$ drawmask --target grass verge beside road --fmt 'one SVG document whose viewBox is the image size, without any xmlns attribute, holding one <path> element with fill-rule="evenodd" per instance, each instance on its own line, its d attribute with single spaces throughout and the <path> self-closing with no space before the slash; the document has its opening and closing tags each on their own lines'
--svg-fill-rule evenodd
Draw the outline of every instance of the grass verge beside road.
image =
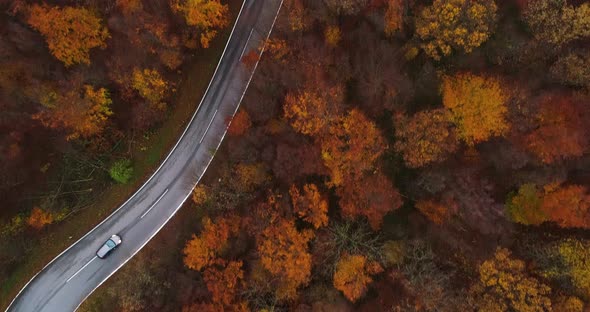
<svg viewBox="0 0 590 312">
<path fill-rule="evenodd" d="M 214 42 L 209 49 L 201 49 L 195 52 L 194 56 L 183 66 L 182 80 L 179 84 L 172 108 L 168 117 L 161 126 L 148 136 L 140 139 L 133 149 L 133 160 L 135 177 L 128 185 L 112 185 L 99 196 L 101 200 L 84 209 L 62 222 L 49 228 L 35 247 L 12 273 L 9 278 L 0 284 L 0 305 L 3 311 L 27 282 L 52 259 L 99 223 L 135 192 L 156 169 L 177 141 L 201 100 L 214 72 L 231 30 L 229 26 Z M 241 4 L 241 0 L 230 0 L 229 5 L 234 21 Z"/>
</svg>

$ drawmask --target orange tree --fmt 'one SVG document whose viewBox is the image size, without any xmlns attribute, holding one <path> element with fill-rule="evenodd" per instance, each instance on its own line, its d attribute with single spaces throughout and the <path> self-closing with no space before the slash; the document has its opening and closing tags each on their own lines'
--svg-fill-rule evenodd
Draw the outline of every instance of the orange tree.
<svg viewBox="0 0 590 312">
<path fill-rule="evenodd" d="M 30 9 L 28 19 L 28 23 L 42 34 L 45 38 L 51 53 L 59 60 L 63 62 L 67 67 L 79 63 L 90 64 L 90 58 L 89 53 L 92 48 L 99 47 L 103 48 L 106 46 L 105 41 L 109 36 L 108 30 L 101 24 L 101 19 L 93 12 L 87 9 L 66 6 L 62 8 L 56 6 L 52 7 L 34 4 Z"/>
<path fill-rule="evenodd" d="M 289 193 L 291 197 L 293 208 L 296 214 L 305 221 L 310 223 L 317 229 L 328 224 L 328 204 L 327 200 L 319 191 L 315 184 L 306 184 L 303 188 L 303 195 L 301 192 L 295 185 L 291 186 Z"/>
<path fill-rule="evenodd" d="M 112 115 L 110 107 L 112 102 L 108 91 L 104 88 L 96 89 L 89 85 L 85 85 L 81 90 L 75 88 L 62 94 L 51 92 L 44 95 L 41 99 L 41 104 L 46 108 L 32 117 L 40 121 L 44 126 L 52 128 L 63 129 L 68 132 L 67 137 L 68 140 L 80 138 L 89 138 L 102 132 L 108 121 L 108 117 Z"/>
<path fill-rule="evenodd" d="M 229 237 L 237 234 L 240 228 L 240 221 L 239 217 L 235 217 L 219 218 L 215 224 L 209 218 L 205 218 L 203 222 L 204 226 L 200 236 L 193 235 L 191 240 L 187 242 L 183 250 L 184 257 L 183 261 L 188 268 L 199 271 L 203 268 L 214 263 L 219 253 L 226 247 Z"/>
<path fill-rule="evenodd" d="M 308 248 L 308 243 L 313 237 L 313 232 L 309 230 L 299 232 L 295 227 L 294 221 L 282 219 L 270 225 L 262 231 L 257 239 L 257 248 L 261 261 L 263 267 L 279 280 L 276 291 L 277 297 L 281 299 L 292 299 L 296 297 L 297 288 L 307 284 L 310 280 L 312 260 Z"/>
<path fill-rule="evenodd" d="M 452 76 L 445 76 L 443 80 L 442 87 L 443 104 L 451 113 L 450 119 L 457 127 L 459 138 L 469 145 L 473 145 L 480 142 L 486 141 L 492 137 L 505 134 L 509 130 L 509 125 L 506 119 L 507 109 L 506 102 L 508 98 L 499 80 L 494 78 L 479 76 L 468 73 L 463 73 Z"/>
<path fill-rule="evenodd" d="M 220 0 L 171 0 L 170 4 L 173 10 L 182 13 L 188 26 L 195 26 L 201 33 L 200 38 L 201 47 L 208 48 L 212 39 L 214 39 L 220 29 L 222 29 L 229 24 L 229 9 L 228 5 L 221 4 Z"/>
<path fill-rule="evenodd" d="M 342 292 L 346 298 L 352 302 L 355 302 L 365 294 L 369 286 L 372 282 L 372 275 L 382 272 L 382 267 L 376 262 L 369 262 L 366 257 L 362 255 L 344 255 L 337 263 L 333 279 L 333 283 L 334 287 Z"/>
<path fill-rule="evenodd" d="M 322 151 L 322 157 L 326 166 L 330 172 L 331 180 L 329 184 L 332 186 L 337 186 L 341 185 L 346 181 L 357 179 L 365 172 L 373 170 L 375 162 L 382 154 L 386 147 L 385 141 L 380 131 L 373 122 L 368 119 L 363 113 L 356 109 L 353 109 L 346 115 L 340 118 L 330 127 L 329 136 L 325 136 L 321 141 Z"/>
<path fill-rule="evenodd" d="M 408 167 L 415 168 L 424 166 L 428 164 L 445 160 L 448 155 L 456 151 L 458 144 L 454 128 L 449 120 L 449 112 L 444 109 L 433 110 L 420 112 L 409 118 L 405 117 L 398 118 L 395 132 L 397 139 L 395 147 L 403 156 L 404 160 Z"/>
<path fill-rule="evenodd" d="M 548 219 L 563 227 L 571 227 L 590 228 L 590 196 L 587 192 L 587 188 L 579 185 L 561 186 L 554 190 L 550 190 L 545 194 L 541 208 L 543 213 L 547 215 Z"/>
<path fill-rule="evenodd" d="M 39 207 L 35 207 L 31 212 L 27 220 L 27 224 L 33 228 L 37 230 L 41 229 L 47 225 L 52 223 L 54 221 L 53 218 L 52 214 L 50 212 L 44 211 L 40 208 Z"/>
<path fill-rule="evenodd" d="M 237 297 L 237 293 L 241 288 L 245 286 L 244 277 L 244 273 L 242 270 L 242 261 L 232 261 L 220 268 L 212 267 L 207 268 L 204 273 L 203 278 L 211 295 L 211 301 L 215 303 L 220 304 L 225 307 L 231 307 L 235 302 Z"/>
</svg>

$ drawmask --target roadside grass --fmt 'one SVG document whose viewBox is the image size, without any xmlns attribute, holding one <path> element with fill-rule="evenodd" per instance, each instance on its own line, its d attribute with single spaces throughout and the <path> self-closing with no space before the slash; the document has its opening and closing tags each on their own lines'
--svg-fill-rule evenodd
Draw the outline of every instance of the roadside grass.
<svg viewBox="0 0 590 312">
<path fill-rule="evenodd" d="M 241 3 L 239 0 L 228 0 L 232 17 L 231 26 L 224 30 L 208 49 L 198 49 L 183 67 L 182 79 L 177 86 L 177 93 L 172 100 L 175 104 L 163 124 L 148 136 L 140 138 L 133 148 L 132 153 L 132 160 L 135 174 L 130 183 L 124 185 L 114 184 L 106 189 L 103 193 L 97 196 L 101 200 L 80 211 L 66 220 L 48 228 L 36 244 L 32 244 L 31 249 L 21 263 L 0 286 L 0 306 L 4 310 L 25 284 L 50 261 L 70 245 L 99 223 L 136 191 L 139 187 L 155 170 L 177 141 L 194 112 L 204 93 L 213 74 L 230 33 Z"/>
</svg>

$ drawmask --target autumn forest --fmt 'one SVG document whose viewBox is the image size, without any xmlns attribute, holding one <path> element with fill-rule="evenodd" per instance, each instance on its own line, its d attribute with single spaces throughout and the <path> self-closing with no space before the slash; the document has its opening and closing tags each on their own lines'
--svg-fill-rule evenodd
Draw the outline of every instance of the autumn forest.
<svg viewBox="0 0 590 312">
<path fill-rule="evenodd" d="M 243 55 L 240 66 L 256 69 L 251 84 L 208 171 L 180 211 L 146 247 L 83 303 L 79 311 L 381 311 L 590 312 L 590 2 L 583 0 L 284 0 L 270 38 L 259 49 Z M 0 0 L 0 199 L 0 303 L 3 309 L 37 270 L 108 215 L 146 180 L 177 140 L 207 86 L 243 1 L 235 0 Z"/>
</svg>

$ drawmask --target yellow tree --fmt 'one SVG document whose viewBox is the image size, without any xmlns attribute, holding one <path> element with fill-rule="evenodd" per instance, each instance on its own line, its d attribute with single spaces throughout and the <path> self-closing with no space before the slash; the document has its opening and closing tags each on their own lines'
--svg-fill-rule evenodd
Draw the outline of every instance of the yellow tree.
<svg viewBox="0 0 590 312">
<path fill-rule="evenodd" d="M 474 49 L 478 47 L 488 39 L 493 31 L 495 26 L 497 6 L 493 0 L 481 0 L 477 1 L 467 0 L 435 0 L 432 5 L 423 9 L 416 22 L 416 31 L 418 35 L 423 42 L 422 47 L 428 55 L 437 60 L 444 56 L 450 55 L 453 50 L 459 49 L 469 53 Z"/>
<path fill-rule="evenodd" d="M 132 75 L 132 88 L 138 92 L 142 98 L 148 101 L 151 106 L 160 110 L 164 110 L 166 106 L 162 101 L 168 88 L 168 84 L 157 70 L 153 69 L 146 69 L 140 70 L 135 68 Z"/>
<path fill-rule="evenodd" d="M 509 124 L 506 119 L 507 109 L 506 102 L 508 98 L 507 94 L 505 93 L 499 80 L 494 78 L 478 76 L 468 73 L 464 73 L 453 76 L 445 76 L 443 80 L 442 87 L 443 104 L 451 113 L 451 120 L 457 127 L 459 138 L 469 145 L 473 145 L 477 143 L 485 141 L 492 137 L 505 134 L 509 128 Z"/>
<path fill-rule="evenodd" d="M 28 19 L 28 23 L 42 34 L 45 38 L 51 53 L 59 60 L 63 62 L 67 67 L 79 63 L 90 64 L 90 58 L 89 53 L 92 48 L 100 47 L 103 48 L 106 46 L 105 41 L 109 36 L 108 30 L 101 24 L 101 19 L 94 13 L 88 9 L 72 7 L 67 6 L 62 8 L 56 6 L 50 7 L 43 5 L 42 6 L 35 4 L 30 9 Z"/>
<path fill-rule="evenodd" d="M 325 39 L 326 44 L 331 47 L 337 47 L 340 42 L 342 36 L 340 28 L 336 25 L 330 25 L 328 26 L 327 26 L 324 33 Z"/>
<path fill-rule="evenodd" d="M 336 266 L 336 270 L 333 277 L 333 283 L 334 287 L 342 292 L 346 298 L 352 302 L 355 302 L 365 294 L 369 286 L 373 280 L 371 276 L 379 273 L 383 271 L 382 267 L 378 263 L 374 262 L 368 261 L 366 257 L 362 255 L 344 255 L 338 262 Z"/>
<path fill-rule="evenodd" d="M 300 191 L 295 185 L 291 186 L 289 193 L 291 197 L 294 210 L 303 220 L 312 224 L 317 229 L 328 224 L 328 202 L 320 192 L 315 184 L 306 184 L 303 188 L 303 196 Z"/>
<path fill-rule="evenodd" d="M 527 275 L 525 263 L 520 260 L 511 258 L 510 250 L 498 248 L 493 258 L 486 261 L 479 267 L 479 282 L 472 288 L 471 292 L 477 306 L 477 311 L 486 312 L 506 311 L 529 312 L 534 312 L 551 311 L 551 302 L 549 298 L 551 291 L 549 287 L 536 279 Z"/>
<path fill-rule="evenodd" d="M 563 265 L 556 269 L 558 275 L 567 275 L 571 282 L 577 294 L 586 300 L 590 299 L 590 241 L 570 238 L 571 239 L 565 239 L 559 242 L 556 247 L 556 252 L 559 258 L 559 263 Z"/>
<path fill-rule="evenodd" d="M 578 39 L 590 37 L 590 3 L 583 3 L 576 7 L 569 5 L 566 0 L 559 1 L 551 0 L 536 0 L 534 1 L 528 1 L 528 5 L 524 12 L 524 18 L 536 39 L 558 46 L 572 41 Z"/>
<path fill-rule="evenodd" d="M 184 15 L 187 25 L 195 27 L 201 31 L 200 41 L 203 48 L 208 48 L 212 39 L 214 39 L 220 29 L 222 29 L 229 24 L 229 9 L 228 5 L 224 5 L 218 0 L 172 0 L 171 5 L 173 10 L 180 12 Z"/>
<path fill-rule="evenodd" d="M 292 299 L 296 297 L 296 292 L 298 287 L 305 285 L 309 282 L 312 262 L 311 255 L 308 251 L 308 243 L 313 237 L 313 232 L 305 229 L 302 233 L 297 230 L 293 221 L 282 219 L 264 229 L 257 239 L 257 249 L 261 259 L 262 266 L 280 280 L 276 292 L 278 298 L 285 299 Z"/>
</svg>

